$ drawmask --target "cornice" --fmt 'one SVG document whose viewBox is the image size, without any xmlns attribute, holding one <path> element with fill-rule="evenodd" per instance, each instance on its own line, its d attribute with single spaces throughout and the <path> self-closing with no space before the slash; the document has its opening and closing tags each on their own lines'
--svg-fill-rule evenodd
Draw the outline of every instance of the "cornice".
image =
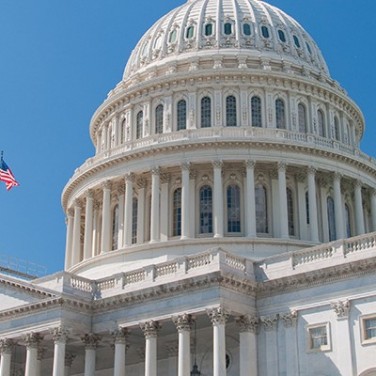
<svg viewBox="0 0 376 376">
<path fill-rule="evenodd" d="M 33 297 L 42 298 L 49 298 L 56 297 L 56 294 L 37 288 L 31 284 L 25 282 L 17 281 L 8 277 L 5 277 L 0 275 L 0 284 L 5 286 L 19 290 Z"/>
</svg>

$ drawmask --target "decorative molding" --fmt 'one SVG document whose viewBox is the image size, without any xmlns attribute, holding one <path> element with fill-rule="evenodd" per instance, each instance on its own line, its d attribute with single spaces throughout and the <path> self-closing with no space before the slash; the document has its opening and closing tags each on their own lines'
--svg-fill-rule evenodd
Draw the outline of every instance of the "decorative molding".
<svg viewBox="0 0 376 376">
<path fill-rule="evenodd" d="M 250 315 L 246 315 L 236 318 L 236 322 L 239 328 L 240 333 L 241 332 L 250 332 L 256 334 L 258 329 L 260 320 L 259 320 L 258 316 L 249 314 Z"/>
<path fill-rule="evenodd" d="M 128 336 L 129 334 L 129 330 L 126 328 L 119 328 L 111 333 L 112 336 L 115 344 L 118 343 L 120 343 L 125 344 Z"/>
<path fill-rule="evenodd" d="M 5 339 L 0 339 L 0 355 L 5 354 L 11 354 L 16 344 L 12 339 L 4 338 Z"/>
<path fill-rule="evenodd" d="M 69 331 L 63 327 L 61 326 L 59 327 L 53 328 L 49 331 L 52 335 L 54 342 L 59 342 L 66 343 L 67 339 L 68 339 Z"/>
<path fill-rule="evenodd" d="M 161 328 L 161 326 L 158 321 L 151 320 L 146 322 L 140 323 L 140 327 L 143 332 L 146 339 L 151 338 L 156 338 Z"/>
<path fill-rule="evenodd" d="M 297 323 L 298 316 L 298 312 L 296 310 L 292 310 L 292 311 L 285 313 L 283 313 L 279 314 L 279 316 L 283 322 L 285 328 L 295 327 Z"/>
<path fill-rule="evenodd" d="M 66 352 L 65 355 L 65 366 L 70 368 L 71 367 L 73 362 L 76 357 L 76 354 L 74 354 L 71 352 Z"/>
<path fill-rule="evenodd" d="M 85 349 L 96 349 L 102 337 L 97 334 L 91 333 L 87 333 L 81 337 L 81 340 L 85 346 Z"/>
<path fill-rule="evenodd" d="M 25 335 L 24 340 L 26 344 L 26 347 L 35 348 L 39 348 L 40 344 L 44 338 L 40 333 L 30 332 Z"/>
<path fill-rule="evenodd" d="M 260 319 L 260 320 L 263 325 L 265 331 L 271 331 L 276 330 L 278 321 L 278 314 L 274 314 L 274 315 L 265 316 L 261 316 Z"/>
<path fill-rule="evenodd" d="M 211 321 L 213 326 L 221 325 L 225 325 L 226 322 L 229 316 L 221 306 L 219 306 L 219 307 L 211 309 L 207 309 L 206 312 L 209 317 Z"/>
<path fill-rule="evenodd" d="M 345 300 L 343 301 L 333 302 L 331 303 L 331 307 L 334 311 L 336 313 L 337 319 L 343 319 L 348 318 L 350 309 L 350 302 L 349 300 Z"/>
<path fill-rule="evenodd" d="M 190 331 L 192 327 L 193 321 L 192 316 L 189 314 L 183 314 L 181 315 L 172 317 L 172 321 L 173 321 L 176 327 L 179 332 L 188 331 Z"/>
</svg>

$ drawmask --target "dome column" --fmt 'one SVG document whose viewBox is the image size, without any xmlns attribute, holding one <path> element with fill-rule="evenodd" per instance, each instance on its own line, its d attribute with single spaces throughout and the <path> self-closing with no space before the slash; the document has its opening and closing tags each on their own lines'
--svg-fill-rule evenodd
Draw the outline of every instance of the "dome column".
<svg viewBox="0 0 376 376">
<path fill-rule="evenodd" d="M 372 225 L 372 231 L 376 231 L 376 189 L 372 189 L 370 194 L 371 196 L 371 207 Z"/>
<path fill-rule="evenodd" d="M 125 203 L 124 205 L 125 199 L 125 192 L 124 185 L 120 184 L 118 188 L 117 194 L 118 198 L 118 210 L 119 208 L 118 215 L 118 225 L 119 223 L 118 230 L 118 234 L 117 241 L 118 247 L 119 249 L 123 247 L 124 229 L 124 217 Z"/>
<path fill-rule="evenodd" d="M 72 257 L 71 259 L 72 263 L 70 266 L 76 265 L 80 262 L 81 248 L 81 213 L 82 209 L 81 207 L 81 203 L 79 200 L 75 200 L 74 207 L 74 218 L 73 225 L 72 248 Z"/>
<path fill-rule="evenodd" d="M 145 223 L 145 193 L 146 183 L 145 179 L 141 178 L 140 177 L 137 181 L 138 192 L 137 197 L 138 197 L 137 216 L 137 244 L 141 244 L 144 243 Z"/>
<path fill-rule="evenodd" d="M 72 210 L 68 208 L 67 213 L 67 221 L 66 219 L 67 225 L 66 239 L 65 260 L 65 265 L 64 269 L 66 270 L 70 268 L 72 264 L 72 249 L 73 229 L 74 215 Z"/>
<path fill-rule="evenodd" d="M 93 193 L 90 189 L 86 195 L 86 200 L 85 221 L 84 244 L 84 258 L 85 260 L 91 257 L 92 255 L 93 232 L 93 205 L 94 201 L 93 197 Z"/>
<path fill-rule="evenodd" d="M 355 209 L 356 227 L 357 235 L 361 235 L 365 233 L 364 216 L 363 210 L 362 193 L 362 185 L 361 181 L 357 180 L 355 183 L 355 188 L 354 192 L 355 200 Z"/>
<path fill-rule="evenodd" d="M 344 233 L 343 210 L 342 196 L 341 189 L 341 174 L 335 172 L 333 180 L 334 197 L 335 213 L 336 235 L 336 239 L 343 239 L 344 237 Z"/>
<path fill-rule="evenodd" d="M 246 163 L 246 193 L 247 191 L 246 200 L 246 221 L 247 225 L 246 234 L 247 237 L 256 237 L 256 228 L 255 193 L 254 169 L 255 164 L 254 160 L 248 160 Z"/>
<path fill-rule="evenodd" d="M 157 376 L 157 339 L 158 331 L 160 330 L 160 326 L 158 322 L 154 321 L 150 321 L 139 324 L 145 336 L 145 376 Z"/>
<path fill-rule="evenodd" d="M 191 237 L 190 234 L 190 163 L 183 163 L 182 166 L 182 232 L 181 239 L 187 239 Z"/>
<path fill-rule="evenodd" d="M 280 237 L 284 239 L 289 239 L 288 224 L 287 198 L 286 175 L 286 164 L 281 161 L 278 165 L 278 189 L 279 193 L 280 223 Z"/>
<path fill-rule="evenodd" d="M 0 366 L 0 376 L 10 376 L 11 372 L 11 366 L 12 352 L 14 347 L 14 343 L 12 340 L 8 339 L 1 339 L 0 342 L 0 353 L 1 357 Z"/>
<path fill-rule="evenodd" d="M 167 241 L 168 239 L 168 221 L 165 219 L 168 218 L 169 198 L 169 182 L 170 178 L 169 174 L 162 174 L 161 179 L 161 198 L 160 196 L 161 201 L 160 206 L 160 240 L 163 241 Z"/>
<path fill-rule="evenodd" d="M 150 242 L 158 242 L 160 239 L 160 181 L 160 172 L 159 168 L 154 168 L 152 171 L 152 185 L 151 190 L 152 188 L 151 197 L 151 227 L 150 231 L 151 237 Z"/>
<path fill-rule="evenodd" d="M 223 237 L 223 196 L 222 175 L 222 171 L 223 161 L 214 161 L 213 164 L 214 186 L 214 203 L 213 207 L 214 221 L 214 237 L 219 238 Z"/>
<path fill-rule="evenodd" d="M 191 359 L 190 352 L 191 352 L 190 347 L 190 332 L 192 324 L 192 320 L 191 316 L 187 314 L 185 314 L 175 317 L 173 317 L 173 321 L 178 331 L 179 344 L 178 355 L 178 376 L 189 376 L 190 374 Z"/>
<path fill-rule="evenodd" d="M 125 187 L 126 185 L 125 194 L 125 199 L 124 222 L 124 242 L 125 246 L 130 246 L 132 243 L 132 220 L 133 198 L 133 191 L 134 175 L 130 173 L 125 176 Z"/>
<path fill-rule="evenodd" d="M 111 247 L 110 243 L 111 237 L 111 215 L 110 211 L 111 203 L 111 181 L 106 181 L 103 185 L 103 196 L 102 219 L 102 232 L 101 253 L 106 253 L 110 251 Z"/>
<path fill-rule="evenodd" d="M 315 178 L 316 170 L 312 167 L 308 167 L 308 190 L 309 212 L 309 216 L 311 235 L 311 240 L 314 242 L 319 242 L 318 223 L 317 201 L 316 200 L 316 185 Z"/>
</svg>

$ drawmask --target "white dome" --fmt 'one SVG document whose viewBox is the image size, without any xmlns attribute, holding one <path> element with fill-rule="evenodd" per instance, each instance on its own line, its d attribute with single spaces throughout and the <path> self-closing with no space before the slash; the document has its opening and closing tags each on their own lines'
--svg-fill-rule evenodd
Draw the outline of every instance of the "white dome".
<svg viewBox="0 0 376 376">
<path fill-rule="evenodd" d="M 285 62 L 305 67 L 316 72 L 328 74 L 328 69 L 319 49 L 314 41 L 298 22 L 274 6 L 258 0 L 190 0 L 183 5 L 173 10 L 154 24 L 141 39 L 134 50 L 127 64 L 123 79 L 126 80 L 138 73 L 170 63 L 177 63 L 182 60 L 201 59 L 211 59 L 215 56 L 214 51 L 223 56 L 234 55 L 247 59 L 256 60 L 268 59 L 272 62 Z"/>
</svg>

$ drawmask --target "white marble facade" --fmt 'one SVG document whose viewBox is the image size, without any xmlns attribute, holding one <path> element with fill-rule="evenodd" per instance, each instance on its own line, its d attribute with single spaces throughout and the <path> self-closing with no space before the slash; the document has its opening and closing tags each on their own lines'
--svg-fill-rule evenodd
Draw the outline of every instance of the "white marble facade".
<svg viewBox="0 0 376 376">
<path fill-rule="evenodd" d="M 64 272 L 31 281 L 0 275 L 0 376 L 20 375 L 151 376 L 190 376 L 194 363 L 203 375 L 228 376 L 367 376 L 376 375 L 376 275 L 376 163 L 358 148 L 364 131 L 364 118 L 359 108 L 330 76 L 319 48 L 305 30 L 287 14 L 260 0 L 189 0 L 147 30 L 130 57 L 122 79 L 93 116 L 89 129 L 96 153 L 77 169 L 63 191 L 62 202 L 67 218 L 66 258 Z"/>
</svg>

